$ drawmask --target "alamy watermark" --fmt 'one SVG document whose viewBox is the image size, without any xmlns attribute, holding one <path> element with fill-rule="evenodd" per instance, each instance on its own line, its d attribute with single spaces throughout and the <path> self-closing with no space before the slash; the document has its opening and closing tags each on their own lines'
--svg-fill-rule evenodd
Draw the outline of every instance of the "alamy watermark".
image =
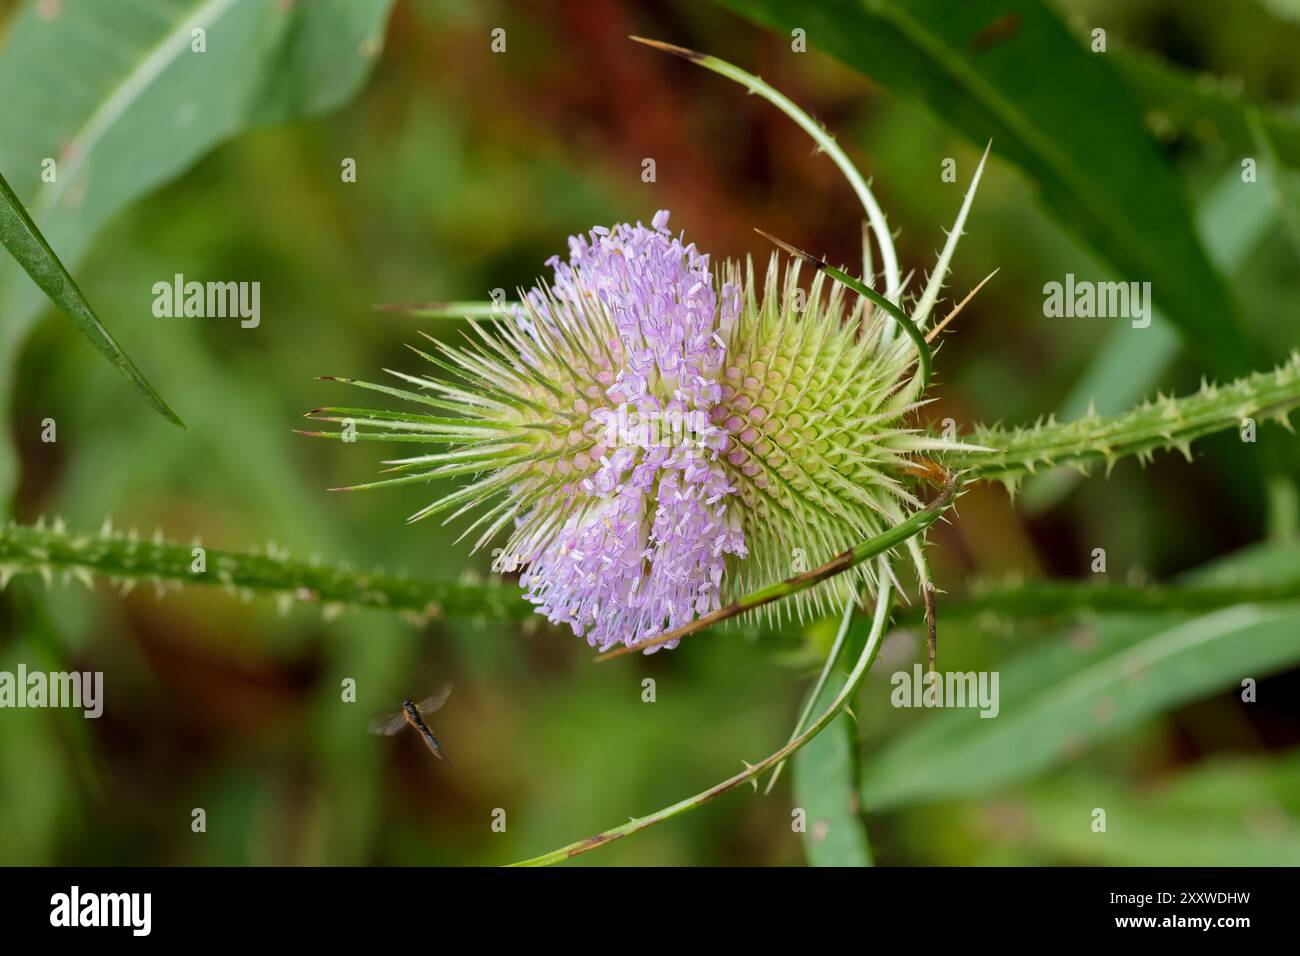
<svg viewBox="0 0 1300 956">
<path fill-rule="evenodd" d="M 701 410 L 682 410 L 674 409 L 641 411 L 625 402 L 614 409 L 600 413 L 597 419 L 603 427 L 604 446 L 608 448 L 633 447 L 645 449 L 658 448 L 682 448 L 690 452 L 697 452 L 706 448 L 708 439 L 719 431 L 710 421 L 708 413 Z"/>
<path fill-rule="evenodd" d="M 260 281 L 210 281 L 206 282 L 188 281 L 178 272 L 171 282 L 160 281 L 153 284 L 153 316 L 161 318 L 194 317 L 207 318 L 239 318 L 241 328 L 256 328 L 260 323 Z"/>
<path fill-rule="evenodd" d="M 1152 315 L 1151 282 L 1095 282 L 1087 280 L 1076 280 L 1073 273 L 1067 273 L 1064 283 L 1053 281 L 1043 285 L 1044 300 L 1043 313 L 1045 317 L 1114 318 L 1129 319 L 1133 328 L 1145 328 L 1150 325 Z"/>
<path fill-rule="evenodd" d="M 996 671 L 962 672 L 935 672 L 923 671 L 922 664 L 916 663 L 911 671 L 898 671 L 891 676 L 893 688 L 890 698 L 892 706 L 900 708 L 978 708 L 980 718 L 995 718 L 1000 711 L 999 694 L 1000 674 Z"/>
<path fill-rule="evenodd" d="M 56 893 L 51 898 L 50 925 L 54 927 L 113 927 L 130 928 L 133 935 L 138 937 L 151 935 L 152 894 L 147 892 L 117 893 L 81 892 L 79 885 L 72 885 L 68 893 Z"/>
<path fill-rule="evenodd" d="M 25 664 L 20 663 L 16 672 L 0 671 L 0 708 L 60 708 L 81 709 L 86 719 L 98 719 L 103 713 L 103 672 L 58 672 L 28 671 Z"/>
</svg>

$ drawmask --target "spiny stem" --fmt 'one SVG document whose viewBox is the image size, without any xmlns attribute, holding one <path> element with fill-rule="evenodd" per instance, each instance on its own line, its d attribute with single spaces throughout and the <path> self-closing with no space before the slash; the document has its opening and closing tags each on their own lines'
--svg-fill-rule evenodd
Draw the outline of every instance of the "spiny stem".
<svg viewBox="0 0 1300 956">
<path fill-rule="evenodd" d="M 1129 612 L 1148 613 L 1200 613 L 1242 604 L 1270 604 L 1300 601 L 1300 575 L 1286 580 L 1221 584 L 1183 584 L 1136 586 L 1069 580 L 1025 580 L 975 587 L 967 598 L 940 601 L 939 608 L 946 619 L 975 617 L 986 614 L 1014 615 L 1018 617 L 1056 617 L 1082 611 L 1097 613 Z M 906 617 L 914 620 L 919 611 L 908 611 Z"/>
<path fill-rule="evenodd" d="M 114 530 L 108 522 L 99 533 L 72 533 L 59 522 L 47 528 L 43 521 L 32 527 L 11 523 L 0 532 L 0 587 L 16 574 L 40 574 L 49 584 L 56 574 L 76 578 L 90 585 L 98 575 L 126 590 L 145 582 L 164 590 L 189 584 L 215 585 L 237 594 L 274 596 L 283 603 L 298 602 L 319 605 L 327 614 L 350 607 L 402 612 L 421 620 L 446 617 L 485 619 L 520 619 L 530 616 L 532 609 L 513 589 L 498 585 L 474 585 L 418 579 L 308 561 L 292 560 L 270 544 L 264 553 L 239 553 L 165 541 L 159 536 L 149 539 Z"/>
<path fill-rule="evenodd" d="M 604 661 L 639 651 L 646 651 L 689 635 L 723 621 L 799 592 L 852 568 L 868 559 L 885 553 L 931 526 L 956 498 L 960 485 L 956 478 L 952 478 L 938 497 L 894 527 L 839 554 L 818 568 L 757 590 L 739 600 L 699 618 L 688 624 L 648 640 L 601 653 L 595 660 Z"/>
<path fill-rule="evenodd" d="M 125 589 L 149 583 L 166 587 L 195 584 L 221 587 L 234 592 L 318 604 L 327 610 L 340 607 L 368 608 L 456 618 L 515 620 L 532 618 L 532 606 L 518 599 L 513 588 L 501 585 L 474 585 L 362 572 L 349 567 L 297 561 L 280 556 L 272 545 L 264 553 L 206 550 L 206 573 L 192 572 L 194 545 L 158 541 L 111 530 L 90 534 L 67 531 L 58 523 L 48 528 L 42 523 L 35 526 L 10 524 L 0 531 L 0 587 L 19 574 L 37 574 L 52 583 L 56 575 L 75 577 L 87 583 L 100 576 Z M 940 601 L 937 609 L 950 620 L 995 612 L 1023 616 L 1056 616 L 1079 611 L 1190 612 L 1213 610 L 1242 603 L 1282 603 L 1300 600 L 1300 578 L 1286 580 L 1216 584 L 1134 586 L 1076 581 L 1032 580 L 982 585 L 965 598 Z M 922 612 L 919 608 L 903 612 L 908 619 Z"/>
<path fill-rule="evenodd" d="M 1259 372 L 1225 385 L 1203 385 L 1200 391 L 1180 398 L 1161 396 L 1120 415 L 1102 417 L 1093 412 L 1072 422 L 1058 423 L 1051 419 L 1028 428 L 976 428 L 967 439 L 971 444 L 994 450 L 964 450 L 945 454 L 945 464 L 962 473 L 963 480 L 1000 479 L 1012 492 L 1023 477 L 1042 468 L 1068 465 L 1085 471 L 1090 465 L 1104 461 L 1108 469 L 1121 457 L 1135 455 L 1145 463 L 1156 450 L 1176 448 L 1190 460 L 1190 442 L 1213 432 L 1241 425 L 1245 419 L 1271 418 L 1291 431 L 1287 413 L 1300 404 L 1300 353 L 1294 353 L 1288 361 L 1272 371 Z"/>
<path fill-rule="evenodd" d="M 931 370 L 931 352 L 926 339 L 917 324 L 892 302 L 854 277 L 830 265 L 823 259 L 811 255 L 759 229 L 754 230 L 790 254 L 815 268 L 885 309 L 898 323 L 912 340 L 917 349 L 923 390 L 928 384 Z"/>
<path fill-rule="evenodd" d="M 730 79 L 770 102 L 812 137 L 820 149 L 828 155 L 846 178 L 863 206 L 881 251 L 882 265 L 886 285 L 885 296 L 895 302 L 901 293 L 902 283 L 897 257 L 885 216 L 864 178 L 828 131 L 798 106 L 760 78 L 716 57 L 660 41 L 633 36 L 632 40 L 681 58 Z"/>
<path fill-rule="evenodd" d="M 628 823 L 542 855 L 514 864 L 518 866 L 542 866 L 563 861 L 696 808 L 756 778 L 769 769 L 778 765 L 809 742 L 835 719 L 861 684 L 877 655 L 888 617 L 892 599 L 890 578 L 887 572 L 882 570 L 871 631 L 860 655 L 844 686 L 825 712 L 804 732 L 777 751 L 755 765 L 748 765 L 744 771 L 708 789 L 644 817 L 634 819 Z"/>
</svg>

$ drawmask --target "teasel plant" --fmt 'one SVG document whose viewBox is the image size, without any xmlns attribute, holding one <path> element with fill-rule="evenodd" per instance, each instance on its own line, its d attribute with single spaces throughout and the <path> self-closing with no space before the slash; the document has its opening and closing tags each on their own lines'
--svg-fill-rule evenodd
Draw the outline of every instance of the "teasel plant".
<svg viewBox="0 0 1300 956">
<path fill-rule="evenodd" d="M 936 668 L 938 613 L 925 547 L 927 529 L 952 516 L 963 490 L 976 481 L 1001 481 L 1010 491 L 1034 472 L 1068 465 L 1087 473 L 1129 456 L 1148 459 L 1249 419 L 1272 418 L 1289 429 L 1288 413 L 1300 402 L 1300 354 L 1278 367 L 1180 397 L 1159 396 L 1125 413 L 1019 427 L 976 427 L 963 439 L 941 435 L 921 422 L 941 341 L 983 282 L 939 319 L 936 310 L 986 162 L 981 157 L 932 270 L 915 285 L 901 269 L 889 225 L 866 180 L 824 127 L 766 82 L 722 60 L 656 41 L 638 41 L 720 74 L 774 105 L 805 131 L 844 174 L 865 213 L 860 275 L 769 235 L 776 248 L 764 264 L 717 262 L 671 229 L 663 209 L 642 223 L 595 227 L 547 263 L 552 274 L 508 303 L 453 302 L 384 307 L 430 320 L 468 322 L 456 345 L 430 335 L 411 350 L 420 364 L 380 382 L 332 378 L 385 399 L 384 407 L 328 406 L 309 412 L 308 436 L 418 448 L 388 460 L 386 472 L 352 491 L 459 478 L 461 485 L 409 516 L 412 522 L 436 517 L 459 527 L 467 550 L 495 548 L 494 570 L 520 573 L 521 597 L 511 585 L 439 582 L 291 557 L 273 544 L 254 552 L 222 552 L 117 530 L 108 521 L 98 533 L 71 532 L 59 521 L 0 528 L 0 583 L 24 573 L 169 590 L 189 584 L 216 585 L 242 597 L 271 595 L 285 607 L 308 602 L 330 615 L 351 608 L 385 609 L 412 618 L 533 619 L 534 612 L 588 640 L 602 660 L 670 648 L 716 624 L 742 617 L 771 621 L 840 615 L 836 637 L 785 745 L 726 780 L 670 806 L 523 863 L 560 862 L 700 806 L 767 774 L 770 791 L 785 761 L 847 709 L 876 658 L 898 601 L 926 627 L 929 667 Z M 955 615 L 989 608 L 1034 613 L 1044 607 L 1212 608 L 1242 600 L 1242 588 L 1015 585 L 942 605 Z M 1268 586 L 1252 592 L 1257 600 L 1294 600 L 1297 587 Z M 867 638 L 849 660 L 857 614 L 865 615 Z M 795 548 L 811 555 L 813 566 L 791 573 Z"/>
<path fill-rule="evenodd" d="M 345 428 L 318 436 L 434 445 L 438 451 L 389 460 L 387 476 L 354 488 L 374 488 L 460 477 L 468 480 L 410 517 L 466 521 L 462 537 L 479 549 L 504 536 L 493 570 L 520 571 L 524 597 L 554 624 L 566 625 L 601 651 L 599 660 L 675 647 L 685 637 L 740 615 L 819 617 L 838 608 L 842 626 L 808 700 L 815 702 L 839 668 L 858 601 L 872 605 L 870 634 L 832 704 L 818 716 L 805 709 L 785 746 L 726 781 L 669 808 L 527 862 L 547 863 L 571 857 L 688 809 L 770 771 L 769 791 L 787 757 L 814 736 L 846 706 L 875 658 L 896 596 L 905 593 L 897 562 L 909 562 L 925 608 L 929 669 L 936 667 L 937 625 L 924 537 L 928 528 L 949 513 L 968 481 L 988 476 L 1009 484 L 1037 467 L 1149 455 L 1163 446 L 1186 449 L 1196 407 L 1219 398 L 1210 391 L 1181 403 L 1164 399 L 1117 419 L 1041 424 L 1026 430 L 980 429 L 963 442 L 921 426 L 939 336 L 970 299 L 969 295 L 939 323 L 933 317 L 989 153 L 981 157 L 936 263 L 916 292 L 902 273 L 887 221 L 868 183 L 823 127 L 763 80 L 717 58 L 656 41 L 635 39 L 729 78 L 780 108 L 841 168 L 865 210 L 861 277 L 768 235 L 788 259 L 773 254 L 761 272 L 752 261 L 714 263 L 656 212 L 648 226 L 624 223 L 569 239 L 569 255 L 548 260 L 552 275 L 506 305 L 452 303 L 403 309 L 430 318 L 466 318 L 472 325 L 457 345 L 430 336 L 412 351 L 429 366 L 420 374 L 393 370 L 397 385 L 352 381 L 354 386 L 406 400 L 411 412 L 337 406 L 315 410 L 310 417 Z M 816 566 L 790 577 L 789 556 L 799 547 L 814 555 Z M 1237 383 L 1241 395 L 1258 392 L 1263 380 Z M 1294 363 L 1274 374 L 1277 383 L 1295 375 Z"/>
</svg>

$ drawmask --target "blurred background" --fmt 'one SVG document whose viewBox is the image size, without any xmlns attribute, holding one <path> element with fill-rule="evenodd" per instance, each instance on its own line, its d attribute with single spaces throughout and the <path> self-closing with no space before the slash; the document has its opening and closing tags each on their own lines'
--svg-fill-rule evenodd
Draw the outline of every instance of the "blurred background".
<svg viewBox="0 0 1300 956">
<path fill-rule="evenodd" d="M 570 234 L 671 209 L 671 225 L 718 258 L 769 255 L 757 226 L 838 262 L 858 260 L 859 212 L 844 179 L 784 115 L 720 77 L 627 41 L 635 33 L 714 53 L 762 76 L 825 123 L 870 178 L 894 229 L 904 270 L 930 268 L 982 149 L 929 108 L 820 52 L 792 53 L 789 31 L 766 30 L 725 7 L 699 2 L 396 0 L 359 34 L 370 73 L 308 115 L 252 111 L 87 230 L 68 266 L 122 345 L 188 424 L 182 432 L 151 411 L 63 317 L 45 305 L 8 324 L 14 520 L 60 515 L 76 530 L 114 524 L 240 551 L 274 543 L 292 554 L 447 579 L 486 578 L 488 558 L 453 543 L 460 527 L 403 521 L 439 491 L 421 486 L 336 496 L 325 489 L 369 479 L 392 448 L 313 441 L 293 434 L 306 410 L 358 397 L 315 377 L 418 369 L 406 348 L 431 321 L 373 312 L 373 303 L 486 298 L 491 290 L 531 284 Z M 0 666 L 105 671 L 106 711 L 96 722 L 59 710 L 0 712 L 0 862 L 7 864 L 500 864 L 579 839 L 703 789 L 783 744 L 835 622 L 770 632 L 724 629 L 670 653 L 594 666 L 586 643 L 550 626 L 443 621 L 417 627 L 376 612 L 353 611 L 326 623 L 317 611 L 193 587 L 163 596 L 17 577 L 0 596 Z M 1088 745 L 1067 747 L 1036 770 L 971 793 L 940 788 L 872 811 L 865 822 L 879 864 L 1282 862 L 1300 846 L 1299 672 L 1293 660 L 1259 674 L 1258 703 L 1243 708 L 1235 676 L 1158 707 Z M 938 585 L 958 596 L 977 578 L 1088 576 L 1094 547 L 1105 547 L 1111 580 L 1165 580 L 1265 539 L 1286 551 L 1295 531 L 1284 486 L 1265 486 L 1233 433 L 1201 442 L 1191 463 L 1175 455 L 1119 464 L 1108 478 L 1036 481 L 1013 501 L 999 485 L 977 488 L 930 538 Z M 993 269 L 1001 270 L 964 313 L 939 354 L 932 420 L 1023 422 L 1069 407 L 1106 347 L 1135 356 L 1155 341 L 1106 321 L 1044 319 L 1041 286 L 1066 274 L 1104 276 L 1094 253 L 1043 209 L 1034 179 L 998 156 L 996 143 L 945 293 L 958 298 Z M 1189 75 L 1215 74 L 1227 92 L 1293 114 L 1300 87 L 1300 12 L 1282 0 L 1220 5 L 1204 0 L 1096 1 L 1050 6 L 1084 46 L 1093 24 L 1104 24 L 1112 48 L 1153 54 Z M 579 859 L 579 864 L 802 864 L 788 774 L 768 798 L 744 790 Z M 1284 207 L 1271 203 L 1229 263 L 1216 255 L 1262 368 L 1283 358 L 1296 343 L 1297 250 Z M 1244 147 L 1196 117 L 1145 109 L 1142 123 L 1202 224 L 1213 210 L 1208 249 L 1246 215 L 1234 199 L 1212 206 L 1225 173 L 1237 176 Z M 25 201 L 36 192 L 40 158 L 62 144 L 14 134 L 19 106 L 37 101 L 13 60 L 36 55 L 13 32 L 86 12 L 73 1 L 0 4 L 0 106 L 5 174 Z M 1097 621 L 983 618 L 940 619 L 944 669 L 999 668 L 1028 649 L 1086 643 Z M 173 277 L 262 282 L 262 324 L 152 317 L 152 284 Z M 888 673 L 921 658 L 914 634 L 896 633 L 855 707 L 858 761 L 913 733 L 931 715 L 888 707 Z M 455 767 L 437 765 L 414 736 L 368 737 L 366 713 L 449 681 L 456 691 L 432 723 Z M 1176 347 L 1146 382 L 1111 364 L 1100 390 L 1190 391 L 1209 370 Z M 123 169 L 185 149 L 182 139 L 123 132 Z M 1103 805 L 1140 822 L 1124 842 L 1089 839 L 1086 808 Z M 113 74 L 48 51 L 89 96 Z M 957 159 L 957 183 L 941 181 L 940 158 Z M 356 159 L 356 183 L 339 181 L 344 157 Z M 642 678 L 657 680 L 657 702 L 642 703 Z M 356 704 L 339 701 L 344 678 L 358 684 Z M 207 832 L 191 832 L 192 809 L 206 809 Z M 57 421 L 57 443 L 40 441 L 44 419 Z M 506 29 L 506 53 L 491 52 L 496 27 Z M 490 829 L 494 809 L 507 811 L 506 832 Z M 645 157 L 656 160 L 656 182 L 641 181 Z"/>
</svg>

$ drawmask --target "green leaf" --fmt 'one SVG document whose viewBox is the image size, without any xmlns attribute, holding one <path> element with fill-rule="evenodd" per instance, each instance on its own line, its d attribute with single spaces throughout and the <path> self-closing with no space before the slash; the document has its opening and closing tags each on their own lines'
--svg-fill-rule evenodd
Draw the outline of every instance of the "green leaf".
<svg viewBox="0 0 1300 956">
<path fill-rule="evenodd" d="M 1116 414 L 1152 392 L 1177 356 L 1181 343 L 1163 311 L 1154 309 L 1150 326 L 1140 330 L 1123 323 L 1110 331 L 1057 410 L 1058 417 L 1066 421 L 1085 415 L 1090 408 L 1102 415 Z M 1197 209 L 1197 229 L 1213 261 L 1227 276 L 1235 278 L 1279 216 L 1271 184 L 1273 171 L 1267 167 L 1259 170 L 1259 180 L 1253 184 L 1242 183 L 1240 169 L 1235 167 L 1224 173 Z M 1071 469 L 1059 469 L 1032 477 L 1023 488 L 1021 505 L 1031 514 L 1049 510 L 1077 485 L 1082 476 Z"/>
<path fill-rule="evenodd" d="M 863 804 L 872 809 L 982 794 L 1040 773 L 1088 747 L 1177 706 L 1212 693 L 1237 689 L 1243 677 L 1260 678 L 1300 662 L 1300 603 L 1263 606 L 1242 604 L 1199 616 L 1174 614 L 1106 615 L 1015 656 L 999 672 L 999 710 L 995 718 L 982 718 L 976 709 L 945 709 L 926 717 L 916 729 L 900 736 L 865 765 L 862 784 Z M 1256 548 L 1189 577 L 1189 583 L 1225 585 L 1247 581 L 1263 584 L 1293 575 L 1300 566 L 1300 548 Z"/>
<path fill-rule="evenodd" d="M 1051 767 L 1068 754 L 1111 737 L 1148 718 L 1205 695 L 1238 686 L 1243 676 L 1262 677 L 1300 662 L 1300 645 L 1295 636 L 1300 623 L 1298 606 L 1274 607 L 1239 605 L 1200 617 L 1156 627 L 1144 620 L 1108 621 L 1096 628 L 1096 645 L 1085 650 L 1066 642 L 1021 655 L 1000 672 L 1001 709 L 994 719 L 982 719 L 976 710 L 949 710 L 882 752 L 865 771 L 863 798 L 872 809 L 910 802 L 985 793 Z"/>
<path fill-rule="evenodd" d="M 1275 131 L 1271 130 L 1262 111 L 1252 109 L 1248 115 L 1248 123 L 1259 152 L 1258 165 L 1264 166 L 1266 179 L 1282 212 L 1282 217 L 1296 251 L 1300 252 L 1300 171 L 1282 163 L 1279 152 L 1279 140 Z"/>
<path fill-rule="evenodd" d="M 1266 132 L 1275 143 L 1281 159 L 1291 167 L 1300 167 L 1300 124 L 1295 117 L 1256 106 L 1241 94 L 1236 83 L 1208 74 L 1192 74 L 1169 64 L 1154 55 L 1140 51 L 1115 51 L 1114 60 L 1119 72 L 1135 95 L 1144 113 L 1153 118 L 1156 125 L 1169 131 L 1186 130 L 1194 136 L 1208 130 L 1215 141 L 1222 141 L 1232 150 L 1247 150 L 1255 139 L 1250 124 L 1251 113 L 1258 110 Z"/>
<path fill-rule="evenodd" d="M 824 50 L 903 95 L 922 101 L 940 118 L 981 147 L 991 139 L 994 152 L 1016 165 L 1040 187 L 1043 204 L 1124 281 L 1151 281 L 1153 295 L 1203 364 L 1219 374 L 1239 375 L 1249 365 L 1249 348 L 1226 290 L 1197 240 L 1178 182 L 1144 128 L 1135 99 L 1106 56 L 1089 53 L 1047 6 L 1034 0 L 952 3 L 948 0 L 810 0 L 795 7 L 780 0 L 719 0 L 726 7 L 786 34 L 795 27 L 806 29 L 809 45 Z"/>
<path fill-rule="evenodd" d="M 1178 344 L 1166 318 L 1157 310 L 1148 329 L 1119 326 L 1109 335 L 1106 344 L 1059 410 L 1060 417 L 1069 418 L 1084 414 L 1090 405 L 1100 414 L 1115 414 L 1150 393 L 1176 354 Z M 1230 276 L 1236 275 L 1279 217 L 1272 186 L 1272 169 L 1262 169 L 1258 183 L 1243 184 L 1240 168 L 1234 167 L 1222 176 L 1197 210 L 1197 230 L 1216 265 Z M 1140 347 L 1134 339 L 1141 336 Z"/>
<path fill-rule="evenodd" d="M 1273 760 L 1221 758 L 1200 765 L 1158 788 L 1127 788 L 1079 774 L 1038 782 L 1013 801 L 1014 812 L 1025 823 L 1020 829 L 1029 845 L 1076 863 L 1117 866 L 1293 866 L 1300 857 L 1300 835 L 1290 823 L 1300 811 L 1300 752 L 1292 750 Z M 1092 808 L 1106 809 L 1106 832 L 1092 831 Z"/>
<path fill-rule="evenodd" d="M 1259 143 L 1272 153 L 1273 162 L 1259 164 L 1256 183 L 1244 183 L 1241 168 L 1233 164 L 1217 182 L 1196 210 L 1197 231 L 1214 264 L 1231 279 L 1248 263 L 1252 252 L 1279 218 L 1279 206 L 1295 216 L 1294 168 L 1300 166 L 1300 123 L 1257 107 L 1240 97 L 1227 82 L 1208 76 L 1193 76 L 1141 52 L 1117 51 L 1116 63 L 1149 114 L 1159 117 L 1159 122 L 1185 126 L 1212 124 L 1218 137 L 1231 147 L 1245 151 Z M 1165 316 L 1157 308 L 1148 329 L 1137 330 L 1124 326 L 1114 329 L 1059 408 L 1058 416 L 1069 419 L 1084 414 L 1090 405 L 1100 414 L 1116 413 L 1152 391 L 1177 354 L 1178 342 Z M 1048 507 L 1073 481 L 1059 481 L 1060 472 L 1052 476 L 1052 490 L 1025 490 L 1035 511 Z M 1139 348 L 1133 336 L 1142 336 Z"/>
<path fill-rule="evenodd" d="M 169 419 L 184 428 L 183 423 L 151 386 L 98 318 L 73 279 L 38 230 L 2 175 L 0 175 L 0 241 L 37 285 L 92 343 L 130 381 L 135 384 L 152 406 Z"/>
<path fill-rule="evenodd" d="M 217 144 L 255 125 L 284 122 L 335 108 L 356 92 L 376 59 L 392 0 L 317 0 L 289 4 L 268 0 L 65 0 L 57 6 L 29 2 L 8 22 L 0 65 L 0 167 L 51 247 L 57 249 L 64 264 L 73 269 L 102 226 L 122 208 L 179 175 Z M 0 353 L 7 357 L 0 369 L 0 406 L 8 401 L 11 364 L 44 300 L 16 264 L 0 261 Z M 0 493 L 12 487 L 17 465 L 7 442 L 0 449 Z M 205 28 L 206 53 L 193 52 L 191 43 L 194 29 Z M 160 279 L 172 273 L 161 263 Z"/>
<path fill-rule="evenodd" d="M 872 858 L 856 789 L 855 730 L 852 717 L 842 714 L 793 757 L 795 805 L 806 813 L 806 828 L 802 835 L 802 841 L 809 863 L 818 866 L 871 866 Z M 840 689 L 827 685 L 813 707 L 813 713 L 826 711 Z"/>
</svg>

